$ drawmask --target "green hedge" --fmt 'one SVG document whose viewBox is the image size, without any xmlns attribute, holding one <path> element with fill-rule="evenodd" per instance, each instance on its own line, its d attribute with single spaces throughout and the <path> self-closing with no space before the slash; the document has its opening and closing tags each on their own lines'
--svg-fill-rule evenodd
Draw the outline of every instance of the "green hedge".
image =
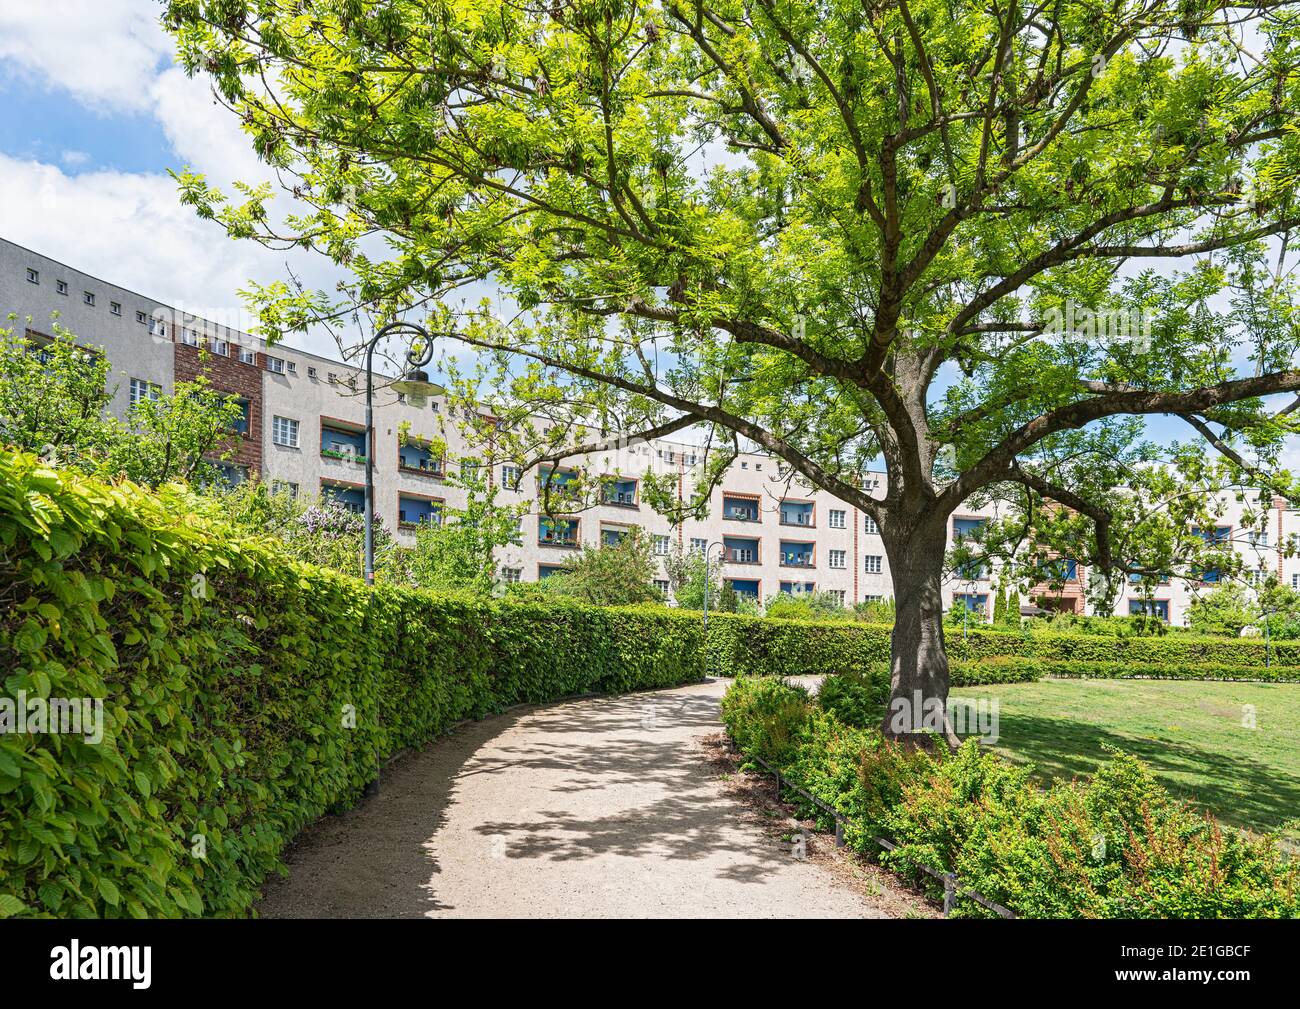
<svg viewBox="0 0 1300 1009">
<path fill-rule="evenodd" d="M 825 686 L 816 698 L 782 680 L 746 677 L 733 682 L 722 703 L 724 724 L 741 752 L 776 764 L 785 780 L 802 788 L 843 815 L 846 844 L 915 880 L 938 900 L 943 889 L 918 867 L 957 875 L 960 885 L 1004 906 L 1023 918 L 1294 918 L 1300 916 L 1300 864 L 1287 857 L 1276 835 L 1258 836 L 1223 828 L 1199 810 L 1172 798 L 1139 760 L 1117 751 L 1091 778 L 1036 787 L 1029 768 L 1017 766 L 969 740 L 953 755 L 890 743 L 861 720 L 874 721 L 875 683 L 838 676 L 834 691 Z M 830 815 L 789 790 L 785 795 L 824 830 L 834 829 Z M 953 909 L 956 917 L 988 917 L 993 913 L 964 896 Z M 896 843 L 895 851 L 883 850 L 876 837 Z"/>
<path fill-rule="evenodd" d="M 371 593 L 355 579 L 287 561 L 271 543 L 235 539 L 224 529 L 196 522 L 179 489 L 152 496 L 129 485 L 109 486 L 47 469 L 31 457 L 0 452 L 0 665 L 4 698 L 102 698 L 105 732 L 100 744 L 69 735 L 0 733 L 0 915 L 163 916 L 245 914 L 292 836 L 323 813 L 352 805 L 374 775 L 375 760 L 432 740 L 460 719 L 480 717 L 510 704 L 588 692 L 660 687 L 699 678 L 702 633 L 699 618 L 661 608 L 597 609 L 560 603 L 514 605 L 382 586 Z"/>
<path fill-rule="evenodd" d="M 1253 679 L 1288 681 L 1300 679 L 1300 642 L 1275 643 L 1267 660 L 1263 641 L 1234 639 L 1025 634 L 981 629 L 945 634 L 955 685 L 1031 680 L 1043 675 Z M 778 676 L 827 675 L 854 669 L 863 670 L 890 659 L 890 627 L 840 621 L 812 622 L 722 614 L 709 616 L 708 655 L 710 673 L 727 676 L 772 675 Z"/>
</svg>

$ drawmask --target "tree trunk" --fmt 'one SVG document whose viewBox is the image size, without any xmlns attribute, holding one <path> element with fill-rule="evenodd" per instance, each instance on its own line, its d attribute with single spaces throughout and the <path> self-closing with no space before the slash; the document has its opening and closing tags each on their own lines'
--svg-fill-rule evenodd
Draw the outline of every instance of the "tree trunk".
<svg viewBox="0 0 1300 1009">
<path fill-rule="evenodd" d="M 932 746 L 935 734 L 954 747 L 957 743 L 948 714 L 949 669 L 944 640 L 942 589 L 946 536 L 942 525 L 937 531 L 923 526 L 902 542 L 885 544 L 890 561 L 896 611 L 891 641 L 891 692 L 881 731 L 887 736 L 919 746 Z"/>
</svg>

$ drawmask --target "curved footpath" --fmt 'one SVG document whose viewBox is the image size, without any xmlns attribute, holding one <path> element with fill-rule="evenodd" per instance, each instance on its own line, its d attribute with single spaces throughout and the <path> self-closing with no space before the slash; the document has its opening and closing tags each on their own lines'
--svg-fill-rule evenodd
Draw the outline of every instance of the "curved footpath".
<svg viewBox="0 0 1300 1009">
<path fill-rule="evenodd" d="M 674 689 L 525 708 L 464 726 L 420 752 L 403 757 L 386 770 L 380 794 L 341 816 L 327 817 L 304 832 L 287 855 L 289 877 L 269 879 L 257 911 L 264 917 L 888 917 L 823 866 L 792 857 L 791 845 L 761 828 L 705 761 L 697 739 L 719 730 L 718 703 L 726 683 L 713 681 Z"/>
</svg>

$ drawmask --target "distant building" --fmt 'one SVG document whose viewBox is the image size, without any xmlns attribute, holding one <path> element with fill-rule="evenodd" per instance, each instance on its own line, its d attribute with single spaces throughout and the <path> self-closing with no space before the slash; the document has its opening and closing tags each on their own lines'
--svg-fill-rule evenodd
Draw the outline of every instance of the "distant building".
<svg viewBox="0 0 1300 1009">
<path fill-rule="evenodd" d="M 30 334 L 49 337 L 52 313 L 86 345 L 104 348 L 116 381 L 113 410 L 123 416 L 138 396 L 156 395 L 202 373 L 243 404 L 242 447 L 224 470 L 232 482 L 255 477 L 301 494 L 329 496 L 359 512 L 364 504 L 364 459 L 370 450 L 375 455 L 376 513 L 401 542 L 411 543 L 420 523 L 437 521 L 443 506 L 463 506 L 463 493 L 446 482 L 448 461 L 429 452 L 429 441 L 442 439 L 456 464 L 464 447 L 441 396 L 418 404 L 402 401 L 388 389 L 376 390 L 375 444 L 367 446 L 364 435 L 364 372 L 352 365 L 263 340 L 200 316 L 116 286 L 0 238 L 0 316 L 31 317 Z M 643 473 L 677 474 L 680 494 L 687 497 L 703 453 L 696 445 L 664 440 L 626 445 L 565 463 L 608 478 L 604 502 L 571 516 L 550 518 L 533 509 L 521 522 L 521 544 L 500 550 L 500 571 L 508 580 L 535 581 L 557 571 L 576 550 L 617 539 L 633 526 L 641 526 L 660 559 L 678 546 L 683 550 L 711 548 L 711 557 L 721 557 L 722 575 L 739 594 L 762 601 L 784 592 L 831 591 L 846 605 L 893 596 L 888 558 L 873 520 L 859 509 L 790 476 L 779 460 L 759 454 L 740 455 L 713 493 L 708 517 L 673 526 L 641 501 Z M 1300 514 L 1275 501 L 1275 536 L 1241 543 L 1250 567 L 1274 571 L 1286 583 L 1300 588 L 1300 561 L 1283 557 L 1284 536 L 1300 530 Z M 995 592 L 988 564 L 952 573 L 945 584 L 945 606 L 966 605 L 986 619 L 991 616 Z M 1064 589 L 1039 586 L 1026 602 L 1049 609 L 1085 612 L 1086 569 L 1063 560 Z M 538 474 L 521 475 L 517 462 L 492 458 L 489 477 L 505 503 L 531 501 L 538 491 Z M 1177 580 L 1156 590 L 1150 607 L 1165 620 L 1182 623 L 1194 589 Z M 963 506 L 949 520 L 949 542 L 972 532 L 995 512 Z M 1241 507 L 1230 501 L 1219 531 L 1236 543 Z M 1116 613 L 1136 612 L 1147 605 L 1133 586 L 1119 600 Z M 885 473 L 866 475 L 867 492 L 884 497 Z M 398 431 L 405 421 L 410 436 L 399 446 Z M 660 560 L 660 587 L 668 582 Z"/>
</svg>

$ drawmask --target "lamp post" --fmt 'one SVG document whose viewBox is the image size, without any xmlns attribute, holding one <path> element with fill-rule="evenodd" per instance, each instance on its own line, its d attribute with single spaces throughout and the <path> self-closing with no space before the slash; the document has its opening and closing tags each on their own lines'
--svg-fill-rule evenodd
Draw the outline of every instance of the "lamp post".
<svg viewBox="0 0 1300 1009">
<path fill-rule="evenodd" d="M 385 337 L 399 331 L 411 332 L 421 343 L 413 342 L 406 355 L 407 369 L 402 378 L 392 384 L 393 390 L 406 395 L 437 395 L 445 390 L 431 381 L 423 369 L 432 359 L 433 343 L 429 333 L 419 325 L 399 320 L 383 326 L 367 344 L 365 358 L 366 386 L 365 419 L 365 433 L 367 447 L 365 477 L 364 532 L 365 536 L 364 581 L 371 586 L 374 582 L 374 487 L 373 466 L 376 443 L 373 425 L 373 354 L 376 346 Z"/>
<path fill-rule="evenodd" d="M 380 328 L 367 344 L 365 356 L 366 390 L 365 413 L 366 461 L 365 470 L 364 535 L 364 580 L 369 587 L 374 585 L 374 458 L 377 440 L 373 422 L 373 356 L 375 348 L 382 339 L 396 332 L 411 332 L 419 342 L 413 341 L 406 355 L 407 370 L 402 378 L 392 384 L 393 390 L 406 395 L 435 395 L 445 390 L 431 382 L 423 369 L 433 357 L 432 339 L 424 328 L 414 323 L 395 321 Z M 364 794 L 369 797 L 378 794 L 381 763 L 377 737 L 375 755 L 375 778 L 365 787 Z M 380 694 L 377 667 L 373 683 L 376 707 L 376 733 L 379 729 Z"/>
<path fill-rule="evenodd" d="M 703 633 L 704 639 L 703 643 L 705 658 L 705 668 L 706 676 L 709 675 L 709 653 L 707 637 L 708 631 L 708 597 L 711 575 L 709 560 L 710 553 L 713 548 L 719 546 L 725 548 L 723 541 L 715 541 L 706 545 L 704 556 L 705 566 L 703 592 Z"/>
</svg>

